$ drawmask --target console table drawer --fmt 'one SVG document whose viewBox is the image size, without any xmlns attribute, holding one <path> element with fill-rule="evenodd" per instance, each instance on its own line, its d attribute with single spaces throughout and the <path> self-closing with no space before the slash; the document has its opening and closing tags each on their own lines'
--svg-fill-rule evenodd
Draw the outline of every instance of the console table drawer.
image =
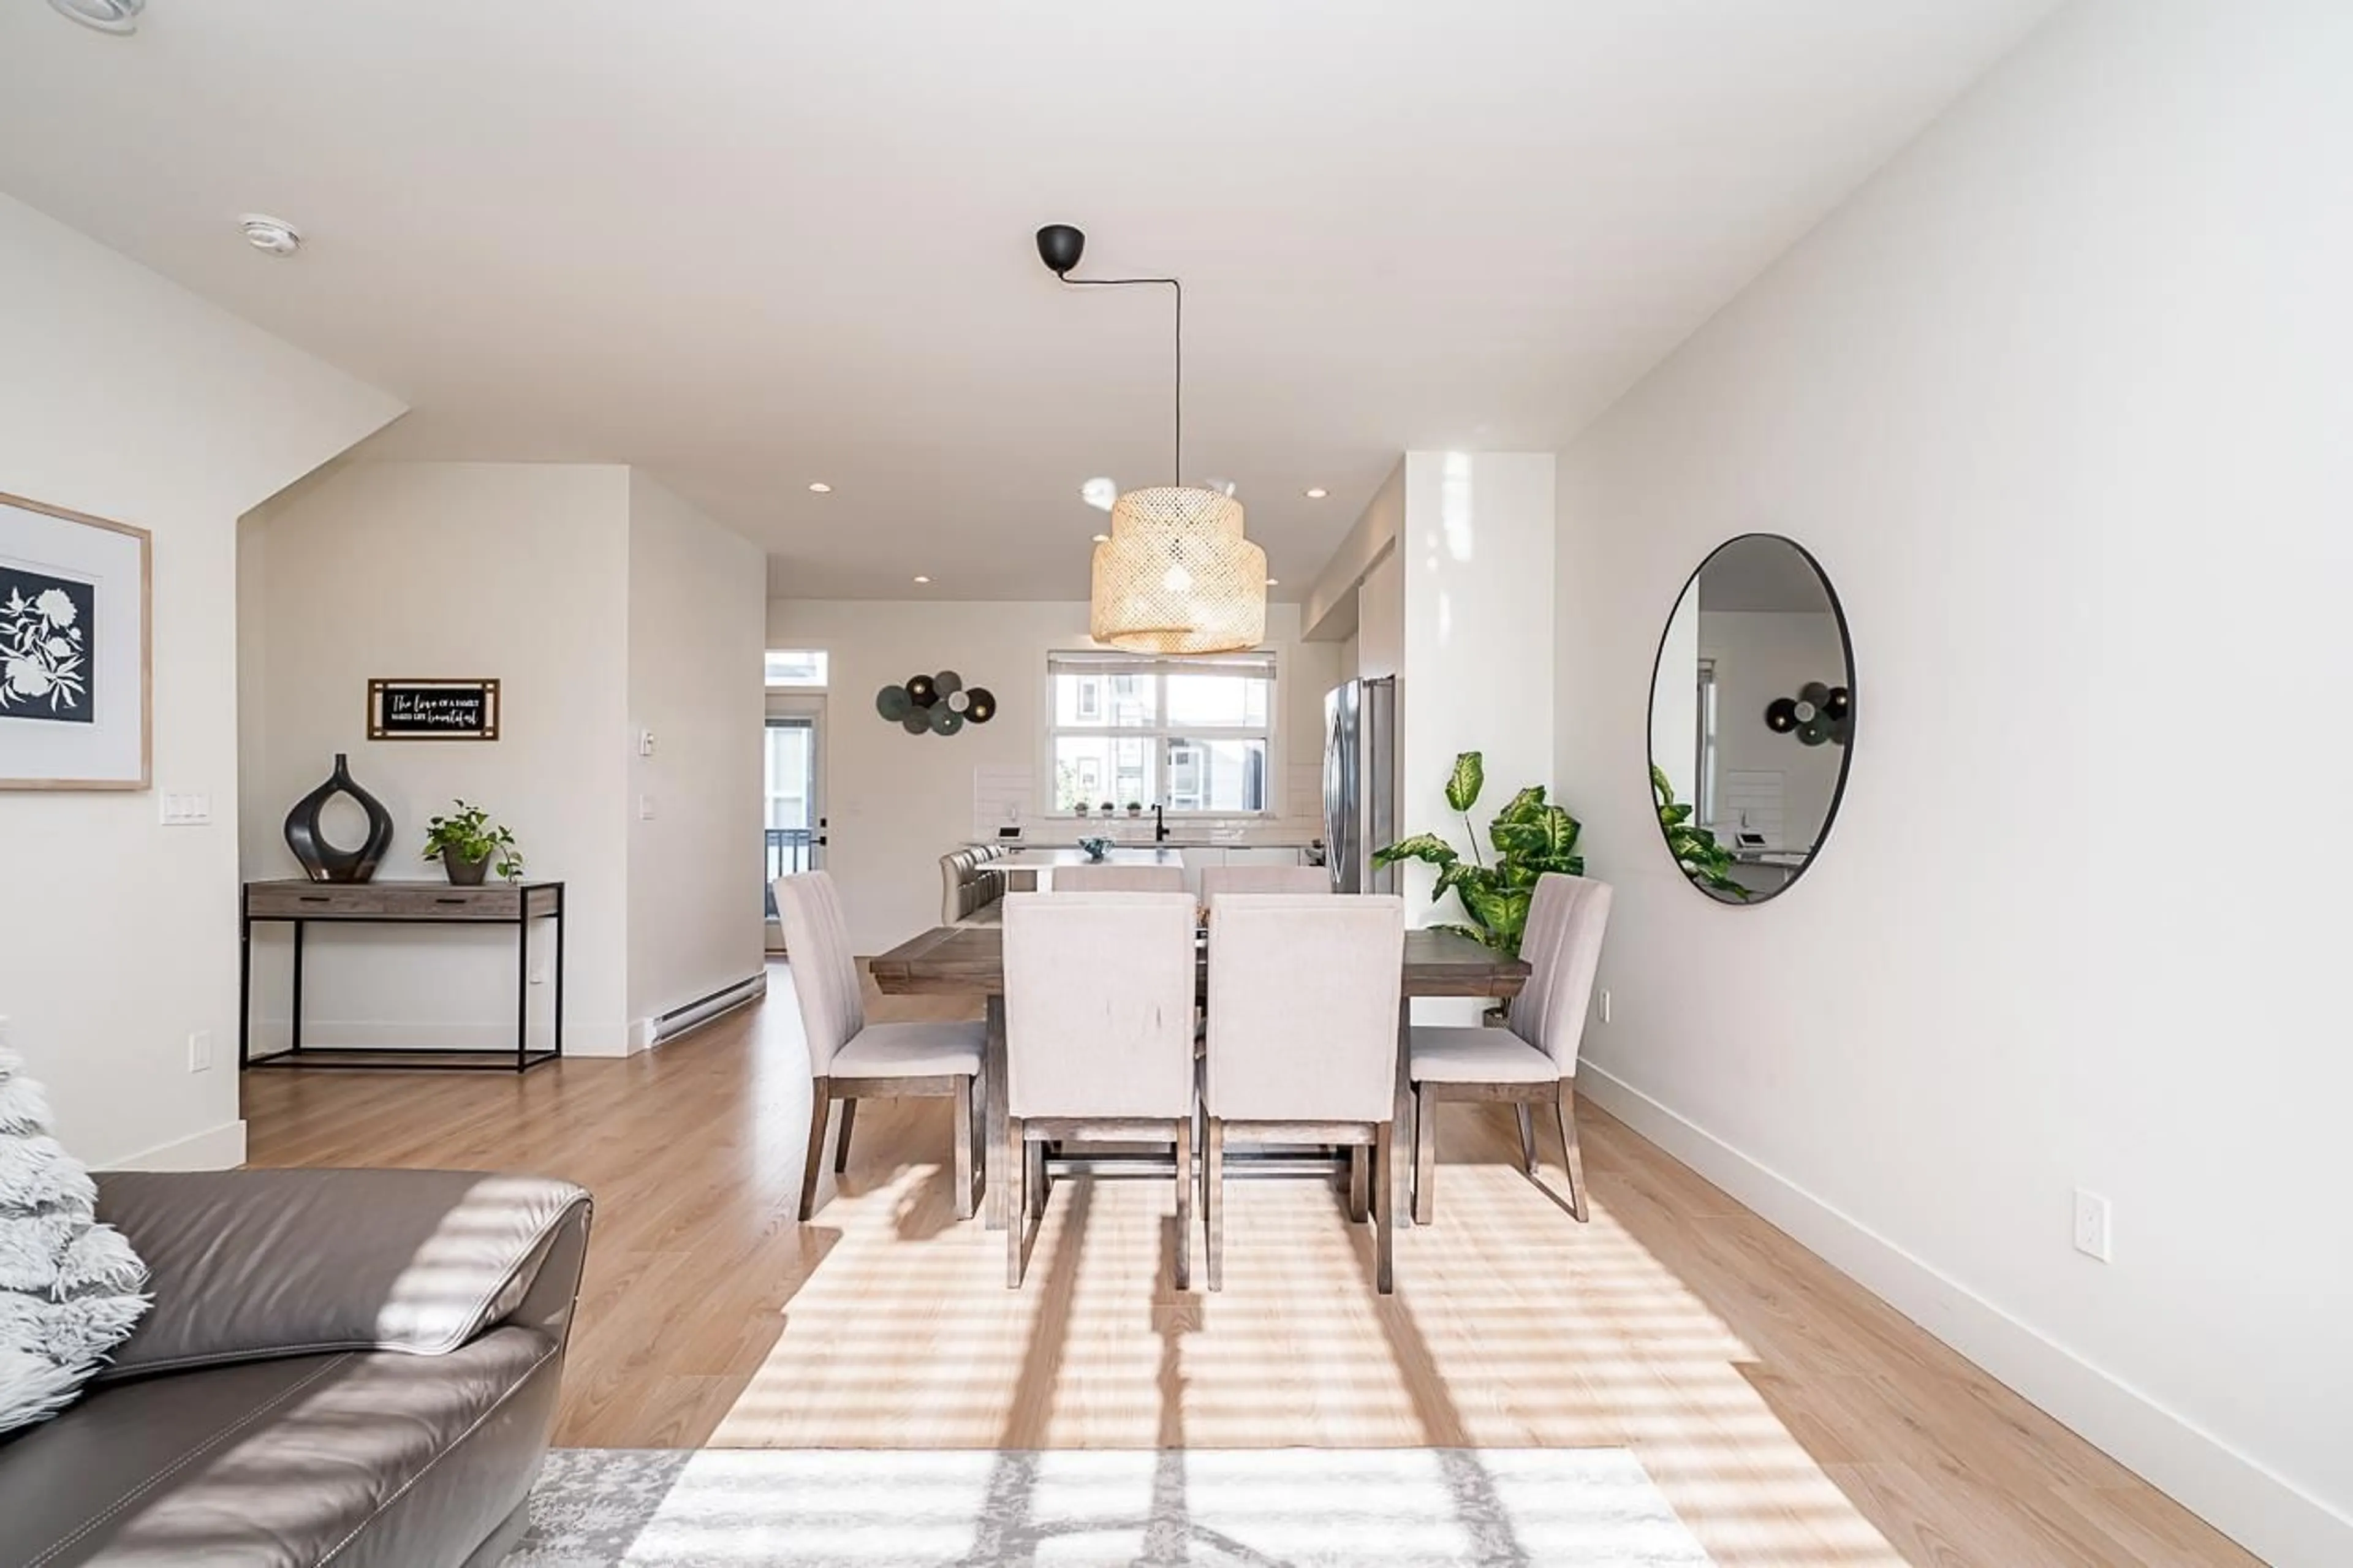
<svg viewBox="0 0 2353 1568">
<path fill-rule="evenodd" d="M 248 884 L 246 889 L 246 914 L 252 919 L 513 921 L 522 916 L 528 895 L 532 915 L 554 913 L 558 895 L 553 886 L 459 888 L 430 883 L 338 885 L 292 880 Z"/>
</svg>

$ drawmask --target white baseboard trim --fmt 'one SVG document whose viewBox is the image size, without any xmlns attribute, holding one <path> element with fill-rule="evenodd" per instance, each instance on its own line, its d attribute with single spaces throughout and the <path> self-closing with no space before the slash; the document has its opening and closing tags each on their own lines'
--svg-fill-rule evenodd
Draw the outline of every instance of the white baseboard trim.
<svg viewBox="0 0 2353 1568">
<path fill-rule="evenodd" d="M 2353 1520 L 2021 1321 L 1662 1103 L 1588 1061 L 1577 1072 L 1577 1091 L 1743 1203 L 1980 1367 L 2258 1555 L 2279 1566 L 2353 1563 Z"/>
<path fill-rule="evenodd" d="M 127 1171 L 200 1171 L 231 1169 L 245 1163 L 247 1150 L 247 1123 L 237 1119 L 106 1163 L 106 1169 Z"/>
</svg>

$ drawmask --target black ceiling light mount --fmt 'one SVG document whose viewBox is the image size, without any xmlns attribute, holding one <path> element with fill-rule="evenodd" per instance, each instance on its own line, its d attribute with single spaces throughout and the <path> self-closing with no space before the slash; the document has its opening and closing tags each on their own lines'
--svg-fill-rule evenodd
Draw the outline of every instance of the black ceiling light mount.
<svg viewBox="0 0 2353 1568">
<path fill-rule="evenodd" d="M 1085 234 L 1074 226 L 1064 224 L 1051 224 L 1038 229 L 1036 238 L 1039 256 L 1044 264 L 1059 276 L 1065 276 L 1079 264 L 1085 244 Z"/>
</svg>

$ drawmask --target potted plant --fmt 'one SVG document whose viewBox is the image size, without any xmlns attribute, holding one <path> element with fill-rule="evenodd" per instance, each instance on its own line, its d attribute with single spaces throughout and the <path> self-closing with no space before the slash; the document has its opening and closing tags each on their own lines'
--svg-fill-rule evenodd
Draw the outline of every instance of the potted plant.
<svg viewBox="0 0 2353 1568">
<path fill-rule="evenodd" d="M 1114 816 L 1117 808 L 1113 801 L 1105 800 L 1100 803 L 1099 810 L 1103 816 L 1108 817 Z"/>
<path fill-rule="evenodd" d="M 1125 809 L 1128 816 L 1132 818 L 1139 818 L 1144 808 L 1141 803 L 1136 801 L 1131 801 L 1126 804 Z"/>
<path fill-rule="evenodd" d="M 1484 861 L 1468 816 L 1483 788 L 1483 755 L 1474 751 L 1458 754 L 1444 790 L 1449 807 L 1463 816 L 1472 857 L 1467 861 L 1445 840 L 1433 833 L 1421 833 L 1375 851 L 1374 864 L 1384 867 L 1410 858 L 1439 868 L 1434 898 L 1455 894 L 1472 924 L 1440 926 L 1514 955 L 1518 954 L 1536 880 L 1547 871 L 1582 876 L 1585 863 L 1575 848 L 1582 826 L 1564 807 L 1547 803 L 1543 785 L 1523 788 L 1491 822 L 1487 837 L 1498 858 L 1492 866 Z"/>
<path fill-rule="evenodd" d="M 1074 810 L 1076 816 L 1082 818 L 1089 816 L 1091 809 L 1089 804 L 1082 800 L 1075 804 Z"/>
<path fill-rule="evenodd" d="M 510 829 L 491 823 L 486 811 L 457 799 L 453 815 L 429 818 L 423 858 L 441 861 L 452 886 L 480 886 L 494 859 L 496 872 L 510 882 L 519 878 L 525 865 Z"/>
</svg>

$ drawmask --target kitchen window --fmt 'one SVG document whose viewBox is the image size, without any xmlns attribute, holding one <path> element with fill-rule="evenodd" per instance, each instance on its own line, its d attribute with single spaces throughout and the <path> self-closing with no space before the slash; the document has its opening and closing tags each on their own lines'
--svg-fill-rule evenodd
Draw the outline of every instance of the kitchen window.
<svg viewBox="0 0 2353 1568">
<path fill-rule="evenodd" d="M 1049 809 L 1067 814 L 1081 805 L 1159 805 L 1171 814 L 1250 815 L 1269 812 L 1277 668 L 1271 652 L 1180 658 L 1099 652 L 1050 654 Z"/>
</svg>

